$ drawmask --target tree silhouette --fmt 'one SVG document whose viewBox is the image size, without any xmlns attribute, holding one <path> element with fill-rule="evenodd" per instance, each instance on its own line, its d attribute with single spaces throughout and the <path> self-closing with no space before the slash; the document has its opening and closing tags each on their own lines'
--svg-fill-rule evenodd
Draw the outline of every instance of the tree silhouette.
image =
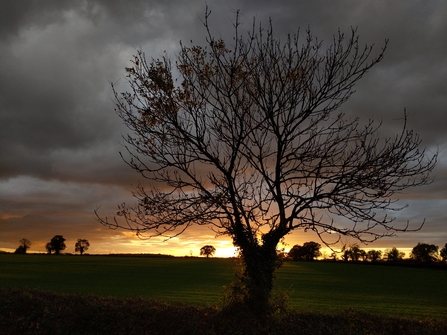
<svg viewBox="0 0 447 335">
<path fill-rule="evenodd" d="M 405 253 L 400 251 L 395 247 L 391 248 L 393 249 L 386 249 L 384 253 L 384 255 L 385 259 L 389 262 L 396 262 L 400 261 L 405 257 Z"/>
<path fill-rule="evenodd" d="M 78 239 L 76 243 L 75 244 L 75 252 L 80 252 L 80 253 L 82 256 L 84 252 L 87 251 L 90 245 L 89 241 L 85 239 Z"/>
<path fill-rule="evenodd" d="M 45 247 L 47 251 L 48 254 L 51 254 L 54 250 L 51 242 L 48 242 Z"/>
<path fill-rule="evenodd" d="M 295 245 L 289 250 L 288 255 L 292 260 L 297 261 L 301 261 L 305 260 L 306 252 L 305 248 L 303 246 L 299 245 Z"/>
<path fill-rule="evenodd" d="M 438 246 L 431 244 L 423 243 L 419 243 L 412 249 L 411 256 L 412 258 L 418 262 L 425 263 L 430 263 L 437 260 L 438 250 Z"/>
<path fill-rule="evenodd" d="M 367 253 L 367 259 L 372 262 L 376 262 L 380 259 L 382 255 L 382 251 L 378 250 L 369 250 Z"/>
<path fill-rule="evenodd" d="M 344 249 L 344 254 L 343 258 L 346 262 L 347 261 L 350 259 L 354 262 L 358 262 L 360 260 L 366 260 L 367 257 L 367 253 L 356 244 L 354 244 L 349 248 L 345 250 Z"/>
<path fill-rule="evenodd" d="M 241 252 L 244 270 L 239 280 L 246 293 L 242 303 L 260 311 L 267 310 L 275 271 L 278 266 L 276 248 L 282 238 L 296 229 L 311 229 L 324 241 L 327 235 L 338 233 L 365 242 L 409 230 L 408 224 L 400 228 L 384 210 L 402 210 L 393 196 L 398 191 L 430 182 L 429 175 L 436 162 L 437 154 L 430 157 L 421 149 L 418 134 L 406 128 L 406 113 L 401 133 L 389 139 L 377 134 L 381 124 L 352 119 L 337 110 L 353 93 L 356 82 L 383 58 L 385 47 L 374 57 L 372 47 L 360 46 L 355 29 L 348 36 L 340 33 L 334 37 L 332 44 L 326 48 L 308 31 L 304 38 L 298 34 L 290 34 L 284 42 L 274 37 L 272 25 L 266 30 L 253 28 L 246 38 L 239 33 L 240 24 L 237 14 L 234 38 L 231 45 L 212 35 L 207 10 L 204 23 L 207 34 L 206 47 L 182 45 L 174 69 L 167 55 L 148 63 L 143 52 L 139 51 L 126 71 L 130 92 L 118 93 L 114 84 L 116 112 L 131 132 L 125 137 L 128 159 L 122 154 L 128 165 L 149 181 L 148 185 L 139 185 L 133 193 L 136 199 L 136 205 L 119 204 L 117 215 L 111 219 L 97 215 L 99 221 L 108 227 L 134 230 L 138 236 L 177 236 L 193 225 L 210 225 L 217 233 L 229 235 Z M 351 224 L 338 224 L 339 215 Z M 178 81 L 173 78 L 173 73 L 179 73 Z"/>
<path fill-rule="evenodd" d="M 17 254 L 26 254 L 28 248 L 29 249 L 31 245 L 31 243 L 28 239 L 24 238 L 19 241 L 20 243 L 19 247 L 16 249 L 14 253 Z"/>
<path fill-rule="evenodd" d="M 321 256 L 321 252 L 320 251 L 321 245 L 318 243 L 312 241 L 310 242 L 306 242 L 302 245 L 304 246 L 297 245 L 293 246 L 289 252 L 288 255 L 294 260 L 301 260 L 312 261 Z"/>
<path fill-rule="evenodd" d="M 62 235 L 55 235 L 51 240 L 46 246 L 47 252 L 50 254 L 54 251 L 56 255 L 59 255 L 61 250 L 65 250 L 66 246 L 64 242 L 65 242 L 65 237 L 64 239 Z"/>
<path fill-rule="evenodd" d="M 212 245 L 204 245 L 200 250 L 200 255 L 203 255 L 207 257 L 212 256 L 215 254 L 216 250 Z"/>
<path fill-rule="evenodd" d="M 360 252 L 360 257 L 362 261 L 367 261 L 367 252 L 365 250 L 361 249 Z"/>
<path fill-rule="evenodd" d="M 447 242 L 444 247 L 440 250 L 440 255 L 443 262 L 446 262 L 447 260 Z"/>
<path fill-rule="evenodd" d="M 307 250 L 308 251 L 306 259 L 308 261 L 312 261 L 321 256 L 321 251 L 320 253 L 321 246 L 320 244 L 316 242 L 311 241 L 309 242 L 305 242 L 303 245 Z"/>
</svg>

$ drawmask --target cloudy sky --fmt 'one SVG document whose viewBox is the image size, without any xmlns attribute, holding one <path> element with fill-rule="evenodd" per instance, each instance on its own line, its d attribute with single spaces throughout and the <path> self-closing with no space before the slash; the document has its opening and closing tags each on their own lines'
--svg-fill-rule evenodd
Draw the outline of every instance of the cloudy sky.
<svg viewBox="0 0 447 335">
<path fill-rule="evenodd" d="M 426 217 L 426 224 L 421 231 L 378 241 L 368 247 L 379 248 L 386 247 L 411 248 L 419 242 L 432 243 L 442 247 L 447 241 L 447 1 L 402 1 L 341 1 L 253 0 L 248 1 L 212 0 L 137 0 L 96 1 L 92 0 L 0 1 L 0 250 L 14 250 L 22 237 L 32 241 L 31 251 L 44 252 L 46 243 L 55 235 L 63 235 L 67 240 L 67 252 L 73 252 L 77 238 L 87 238 L 91 244 L 90 253 L 132 252 L 167 253 L 177 255 L 198 255 L 200 247 L 212 243 L 220 255 L 232 255 L 231 242 L 224 238 L 215 239 L 214 233 L 206 228 L 191 228 L 178 238 L 166 242 L 156 239 L 141 241 L 131 234 L 101 226 L 95 219 L 93 211 L 100 206 L 103 214 L 113 213 L 121 201 L 132 202 L 130 191 L 140 178 L 120 159 L 125 128 L 115 113 L 110 82 L 118 83 L 125 90 L 124 69 L 138 49 L 145 51 L 148 58 L 158 57 L 165 49 L 173 59 L 179 48 L 179 41 L 203 45 L 205 33 L 202 24 L 206 2 L 212 11 L 211 25 L 216 36 L 231 37 L 235 9 L 241 10 L 242 29 L 250 30 L 253 17 L 266 24 L 271 16 L 277 36 L 309 27 L 319 39 L 328 40 L 339 30 L 349 32 L 351 26 L 358 27 L 361 43 L 381 45 L 389 38 L 389 45 L 384 59 L 364 77 L 357 87 L 357 93 L 344 106 L 342 111 L 384 121 L 384 129 L 391 134 L 397 132 L 404 107 L 409 115 L 409 127 L 419 133 L 425 147 L 432 151 L 440 150 L 439 162 L 433 174 L 434 182 L 426 187 L 409 190 L 403 196 L 409 207 L 398 214 L 398 221 L 417 225 Z M 289 248 L 294 244 L 317 239 L 313 235 L 298 231 L 288 237 Z"/>
</svg>

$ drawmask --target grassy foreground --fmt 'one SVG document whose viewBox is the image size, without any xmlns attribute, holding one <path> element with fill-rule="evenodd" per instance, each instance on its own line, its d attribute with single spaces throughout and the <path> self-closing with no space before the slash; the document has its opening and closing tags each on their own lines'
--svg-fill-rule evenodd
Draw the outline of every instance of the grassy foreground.
<svg viewBox="0 0 447 335">
<path fill-rule="evenodd" d="M 380 316 L 349 310 L 334 314 L 289 312 L 276 315 L 258 322 L 250 315 L 245 315 L 237 311 L 223 312 L 215 308 L 178 304 L 170 304 L 139 298 L 120 299 L 81 295 L 70 295 L 34 290 L 0 289 L 0 334 L 104 334 L 195 334 L 224 335 L 239 334 L 276 334 L 287 335 L 291 334 L 314 335 L 322 334 L 329 335 L 362 334 L 377 335 L 381 334 L 406 335 L 438 335 L 447 333 L 447 321 L 419 320 Z"/>
<path fill-rule="evenodd" d="M 447 271 L 436 269 L 319 262 L 287 262 L 277 273 L 276 285 L 281 293 L 288 295 L 288 311 L 277 314 L 262 324 L 256 323 L 253 318 L 236 311 L 222 312 L 218 306 L 226 285 L 233 279 L 236 262 L 230 259 L 120 257 L 92 256 L 0 255 L 0 334 L 22 333 L 27 334 L 391 334 L 447 334 Z"/>
<path fill-rule="evenodd" d="M 105 297 L 124 298 L 141 297 L 171 303 L 181 303 L 202 306 L 217 306 L 223 294 L 225 286 L 233 280 L 236 263 L 233 259 L 165 258 L 90 256 L 9 255 L 0 254 L 0 287 L 6 288 L 35 289 L 72 294 L 96 295 Z M 288 306 L 300 312 L 312 312 L 335 313 L 341 310 L 351 309 L 381 315 L 423 319 L 428 318 L 447 320 L 447 271 L 435 269 L 354 264 L 314 262 L 287 262 L 277 272 L 275 287 L 288 296 Z"/>
<path fill-rule="evenodd" d="M 169 302 L 177 302 L 200 305 L 207 304 L 215 305 L 223 293 L 223 287 L 231 282 L 234 276 L 235 263 L 232 259 L 178 258 L 129 257 L 107 256 L 74 256 L 26 255 L 0 254 L 0 287 L 41 289 L 63 293 L 70 293 L 109 296 L 119 298 L 142 297 Z"/>
<path fill-rule="evenodd" d="M 316 262 L 312 263 L 300 262 L 287 262 L 277 271 L 277 285 L 289 291 L 289 303 L 295 309 L 303 311 L 336 312 L 347 308 L 385 316 L 389 315 L 401 317 L 416 318 L 433 318 L 447 320 L 447 268 L 441 269 L 363 264 L 330 263 Z"/>
</svg>

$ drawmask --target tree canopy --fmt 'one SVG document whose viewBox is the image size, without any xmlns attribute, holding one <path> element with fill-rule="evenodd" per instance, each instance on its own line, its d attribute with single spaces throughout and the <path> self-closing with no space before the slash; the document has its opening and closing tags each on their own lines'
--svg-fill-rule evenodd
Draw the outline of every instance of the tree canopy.
<svg viewBox="0 0 447 335">
<path fill-rule="evenodd" d="M 382 256 L 382 251 L 372 249 L 374 250 L 369 250 L 367 253 L 367 258 L 372 262 L 377 262 Z"/>
<path fill-rule="evenodd" d="M 361 260 L 364 261 L 367 259 L 367 255 L 366 251 L 360 248 L 358 244 L 354 244 L 348 248 L 344 248 L 343 255 L 343 260 L 348 261 L 350 258 L 352 262 L 357 262 Z"/>
<path fill-rule="evenodd" d="M 394 196 L 397 192 L 430 182 L 429 175 L 436 162 L 436 155 L 427 155 L 417 134 L 407 128 L 405 113 L 401 132 L 391 137 L 379 136 L 380 123 L 348 117 L 339 109 L 354 92 L 354 86 L 368 70 L 382 60 L 387 43 L 377 52 L 370 46 L 361 46 L 355 28 L 347 35 L 340 32 L 334 36 L 332 44 L 326 47 L 309 32 L 289 34 L 284 41 L 275 37 L 272 23 L 266 29 L 254 23 L 247 35 L 241 34 L 238 14 L 236 18 L 234 39 L 230 44 L 212 35 L 207 11 L 204 22 L 207 33 L 206 46 L 181 44 L 181 49 L 174 66 L 167 54 L 148 62 L 143 51 L 139 51 L 126 71 L 130 91 L 119 93 L 114 85 L 116 112 L 131 132 L 125 137 L 127 153 L 121 155 L 130 167 L 140 173 L 147 182 L 138 186 L 134 192 L 136 205 L 121 204 L 115 217 L 111 219 L 98 216 L 100 222 L 110 227 L 128 229 L 140 236 L 177 236 L 193 225 L 208 225 L 219 235 L 229 235 L 240 250 L 245 269 L 240 281 L 247 293 L 245 303 L 265 307 L 273 285 L 273 274 L 277 265 L 276 245 L 288 234 L 297 229 L 312 230 L 323 240 L 338 233 L 365 242 L 408 230 L 408 223 L 400 227 L 388 213 L 403 208 Z"/>
<path fill-rule="evenodd" d="M 46 244 L 46 249 L 49 254 L 50 254 L 54 251 L 56 255 L 60 255 L 60 251 L 65 250 L 66 246 L 65 242 L 65 238 L 61 235 L 55 235 L 51 240 L 51 241 Z"/>
<path fill-rule="evenodd" d="M 425 263 L 430 263 L 437 260 L 438 250 L 438 246 L 432 244 L 422 243 L 418 243 L 412 250 L 411 255 L 413 259 L 414 259 L 418 262 Z"/>
<path fill-rule="evenodd" d="M 399 250 L 395 247 L 393 247 L 393 248 L 385 250 L 384 255 L 385 259 L 389 262 L 396 262 L 400 261 L 405 257 L 405 253 Z"/>
<path fill-rule="evenodd" d="M 294 260 L 301 260 L 312 261 L 321 256 L 321 254 L 320 250 L 321 246 L 319 243 L 311 241 L 312 242 L 305 242 L 302 246 L 300 245 L 294 245 L 290 250 L 288 254 L 288 256 Z"/>
<path fill-rule="evenodd" d="M 214 246 L 210 245 L 204 245 L 200 250 L 200 255 L 203 255 L 209 258 L 209 256 L 213 256 L 215 254 L 216 250 Z"/>
<path fill-rule="evenodd" d="M 84 252 L 87 251 L 90 246 L 90 244 L 88 240 L 84 239 L 78 239 L 76 243 L 75 244 L 75 252 L 79 252 L 82 256 Z"/>
</svg>

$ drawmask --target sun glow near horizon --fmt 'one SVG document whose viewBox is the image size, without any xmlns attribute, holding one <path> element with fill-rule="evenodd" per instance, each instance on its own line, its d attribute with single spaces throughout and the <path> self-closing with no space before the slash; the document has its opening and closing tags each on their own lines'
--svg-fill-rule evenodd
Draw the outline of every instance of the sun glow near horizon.
<svg viewBox="0 0 447 335">
<path fill-rule="evenodd" d="M 238 256 L 238 248 L 234 246 L 232 240 L 224 236 L 217 237 L 214 235 L 202 230 L 188 233 L 187 236 L 179 236 L 169 239 L 158 237 L 146 239 L 140 239 L 132 232 L 115 232 L 110 235 L 101 237 L 99 233 L 91 238 L 82 233 L 84 239 L 86 236 L 90 243 L 90 248 L 85 252 L 92 255 L 123 254 L 137 254 L 168 255 L 178 257 L 200 257 L 200 249 L 206 245 L 211 245 L 217 250 L 212 257 L 223 258 L 230 258 Z M 306 242 L 315 241 L 321 245 L 321 255 L 318 259 L 334 259 L 330 255 L 334 252 L 313 236 L 299 234 L 292 236 L 288 236 L 287 240 L 279 243 L 276 249 L 287 254 L 294 245 L 302 245 Z M 373 249 L 382 251 L 382 257 L 385 250 L 395 247 L 400 251 L 405 252 L 405 258 L 409 258 L 411 253 L 412 248 L 416 245 L 408 246 L 393 245 L 385 246 L 381 245 L 376 247 L 373 245 L 359 245 L 359 247 L 367 252 Z M 47 253 L 45 246 L 47 241 L 39 240 L 34 240 L 33 237 L 28 237 L 32 244 L 27 253 Z M 61 253 L 70 254 L 75 254 L 74 248 L 76 241 L 73 237 L 73 232 L 62 235 L 66 238 L 66 249 Z M 19 245 L 19 240 L 16 245 L 11 243 L 0 246 L 0 250 L 13 253 Z M 333 247 L 336 252 L 337 259 L 341 259 L 342 255 L 342 245 L 337 245 Z M 348 241 L 347 246 L 356 242 L 354 241 Z"/>
</svg>

